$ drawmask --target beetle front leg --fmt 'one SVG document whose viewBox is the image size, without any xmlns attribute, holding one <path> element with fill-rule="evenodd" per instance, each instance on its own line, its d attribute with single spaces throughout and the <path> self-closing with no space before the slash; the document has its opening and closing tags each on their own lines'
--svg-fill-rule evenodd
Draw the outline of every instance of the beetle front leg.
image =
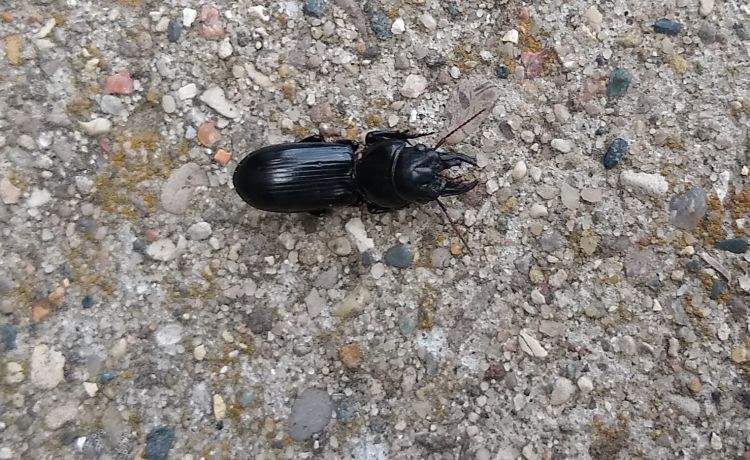
<svg viewBox="0 0 750 460">
<path fill-rule="evenodd" d="M 378 130 L 376 131 L 372 131 L 366 134 L 366 144 L 370 145 L 371 144 L 388 140 L 402 140 L 415 139 L 433 134 L 435 132 L 415 134 L 410 134 L 408 130 L 400 131 L 390 131 Z"/>
</svg>

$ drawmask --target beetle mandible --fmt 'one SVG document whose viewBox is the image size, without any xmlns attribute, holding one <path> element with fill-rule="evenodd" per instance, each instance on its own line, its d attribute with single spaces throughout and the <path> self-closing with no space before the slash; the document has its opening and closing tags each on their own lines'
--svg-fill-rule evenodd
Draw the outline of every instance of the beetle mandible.
<svg viewBox="0 0 750 460">
<path fill-rule="evenodd" d="M 462 164 L 477 166 L 475 159 L 462 153 L 441 152 L 437 149 L 453 134 L 481 114 L 482 110 L 443 138 L 432 149 L 422 144 L 414 145 L 408 141 L 434 133 L 411 134 L 407 131 L 373 131 L 366 134 L 364 150 L 359 154 L 359 143 L 353 140 L 343 139 L 327 143 L 321 135 L 310 136 L 297 142 L 279 144 L 263 147 L 245 156 L 238 165 L 233 175 L 234 188 L 242 199 L 251 206 L 264 211 L 291 213 L 305 212 L 317 214 L 334 207 L 366 205 L 369 211 L 377 213 L 405 208 L 411 204 L 437 201 L 443 211 L 448 214 L 438 197 L 459 195 L 472 190 L 479 182 L 445 177 L 444 171 Z M 451 221 L 459 237 L 464 239 Z"/>
</svg>

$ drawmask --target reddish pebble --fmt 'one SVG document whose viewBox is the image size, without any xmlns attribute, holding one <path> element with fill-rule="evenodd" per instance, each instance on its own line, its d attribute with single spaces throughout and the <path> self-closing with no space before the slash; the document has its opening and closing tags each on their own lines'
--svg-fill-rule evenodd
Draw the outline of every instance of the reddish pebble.
<svg viewBox="0 0 750 460">
<path fill-rule="evenodd" d="M 197 132 L 197 138 L 199 142 L 203 145 L 207 147 L 211 147 L 221 140 L 221 135 L 219 131 L 215 128 L 215 122 L 211 121 L 202 124 L 199 128 Z"/>
<path fill-rule="evenodd" d="M 525 68 L 525 77 L 530 79 L 538 76 L 542 73 L 547 52 L 543 50 L 538 52 L 531 52 L 529 51 L 522 53 L 521 60 Z"/>
<path fill-rule="evenodd" d="M 35 303 L 32 307 L 32 321 L 35 323 L 41 322 L 49 316 L 51 312 L 50 306 L 48 302 L 44 300 Z"/>
<path fill-rule="evenodd" d="M 452 244 L 450 247 L 450 251 L 452 255 L 457 256 L 461 254 L 461 247 L 457 244 Z"/>
<path fill-rule="evenodd" d="M 146 240 L 151 242 L 155 241 L 158 236 L 158 232 L 155 230 L 151 229 L 144 231 L 144 236 Z"/>
<path fill-rule="evenodd" d="M 8 23 L 12 22 L 13 18 L 13 15 L 9 12 L 3 12 L 2 15 L 1 15 L 4 22 Z"/>
<path fill-rule="evenodd" d="M 200 18 L 201 22 L 201 33 L 205 38 L 214 40 L 224 38 L 224 29 L 220 19 L 220 15 L 218 10 L 212 6 L 204 5 L 201 10 Z"/>
<path fill-rule="evenodd" d="M 105 136 L 99 138 L 98 142 L 99 146 L 103 153 L 107 154 L 111 154 L 113 151 L 114 146 L 111 140 Z"/>
<path fill-rule="evenodd" d="M 529 11 L 527 7 L 523 7 L 520 11 L 519 17 L 522 22 L 526 22 L 530 19 L 530 15 Z"/>
<path fill-rule="evenodd" d="M 225 165 L 230 161 L 231 157 L 231 153 L 223 149 L 219 149 L 214 156 L 214 160 L 216 161 L 223 166 L 227 166 Z"/>
<path fill-rule="evenodd" d="M 105 80 L 104 91 L 107 94 L 121 94 L 125 95 L 130 94 L 134 91 L 134 85 L 129 73 L 126 69 L 122 71 L 110 76 Z"/>
</svg>

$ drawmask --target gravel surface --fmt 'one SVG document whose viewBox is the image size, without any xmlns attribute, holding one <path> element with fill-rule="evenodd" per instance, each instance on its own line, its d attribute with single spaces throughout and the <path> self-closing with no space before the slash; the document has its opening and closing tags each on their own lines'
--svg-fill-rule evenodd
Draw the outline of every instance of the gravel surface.
<svg viewBox="0 0 750 460">
<path fill-rule="evenodd" d="M 0 459 L 27 459 L 478 459 L 750 459 L 749 252 L 750 6 L 737 0 L 606 1 L 332 0 L 226 1 L 204 4 L 188 0 L 37 0 L 0 3 Z M 349 207 L 322 216 L 274 214 L 252 209 L 233 190 L 231 176 L 239 160 L 261 146 L 315 135 L 362 140 L 369 129 L 439 132 L 424 141 L 432 145 L 481 109 L 488 110 L 450 137 L 444 147 L 477 157 L 479 187 L 444 203 L 470 246 L 465 248 L 434 202 L 380 215 Z"/>
</svg>

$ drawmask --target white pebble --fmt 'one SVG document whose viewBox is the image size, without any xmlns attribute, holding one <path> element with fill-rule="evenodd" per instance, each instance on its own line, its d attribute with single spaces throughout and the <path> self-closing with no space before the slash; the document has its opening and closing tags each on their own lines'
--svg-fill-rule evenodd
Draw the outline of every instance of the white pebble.
<svg viewBox="0 0 750 460">
<path fill-rule="evenodd" d="M 519 342 L 521 350 L 533 357 L 544 358 L 549 354 L 542 346 L 536 338 L 525 332 L 521 331 L 519 334 Z"/>
<path fill-rule="evenodd" d="M 519 32 L 515 29 L 511 29 L 502 37 L 502 41 L 505 42 L 510 42 L 512 43 L 517 44 L 519 39 Z"/>
<path fill-rule="evenodd" d="M 393 22 L 391 29 L 391 32 L 394 34 L 399 35 L 404 33 L 406 29 L 404 19 L 400 17 Z"/>
<path fill-rule="evenodd" d="M 385 273 L 385 267 L 382 263 L 378 262 L 378 263 L 374 264 L 371 269 L 371 273 L 374 279 L 380 279 Z"/>
<path fill-rule="evenodd" d="M 212 232 L 212 226 L 207 222 L 203 221 L 194 224 L 189 227 L 187 231 L 187 237 L 192 240 L 201 241 L 206 239 L 211 236 Z"/>
<path fill-rule="evenodd" d="M 566 403 L 572 397 L 575 392 L 575 387 L 571 381 L 565 378 L 559 377 L 555 383 L 552 393 L 550 397 L 550 403 L 553 405 L 560 405 Z"/>
<path fill-rule="evenodd" d="M 420 21 L 423 25 L 423 26 L 429 30 L 435 30 L 437 26 L 436 20 L 429 13 L 425 13 L 420 16 Z"/>
<path fill-rule="evenodd" d="M 266 22 L 270 20 L 270 16 L 267 12 L 266 7 L 261 5 L 253 6 L 247 9 L 250 16 L 254 17 L 259 18 L 263 21 Z"/>
<path fill-rule="evenodd" d="M 241 115 L 239 109 L 233 104 L 227 100 L 222 89 L 217 86 L 213 86 L 208 89 L 200 96 L 200 100 L 220 114 L 228 118 L 237 118 Z"/>
<path fill-rule="evenodd" d="M 197 11 L 194 9 L 190 8 L 187 8 L 183 9 L 183 25 L 187 28 L 191 27 L 191 26 L 197 17 Z"/>
<path fill-rule="evenodd" d="M 668 190 L 668 184 L 665 178 L 659 174 L 654 174 L 642 173 L 631 171 L 622 171 L 620 178 L 622 183 L 626 186 L 637 190 L 646 194 L 658 197 L 666 194 Z"/>
<path fill-rule="evenodd" d="M 711 14 L 712 11 L 715 5 L 715 0 L 700 0 L 700 6 L 699 11 L 701 15 L 701 16 L 705 17 Z"/>
<path fill-rule="evenodd" d="M 420 75 L 412 74 L 406 78 L 403 86 L 401 87 L 400 92 L 401 95 L 408 98 L 417 98 L 423 93 L 426 88 L 428 84 L 426 78 Z"/>
<path fill-rule="evenodd" d="M 97 136 L 109 132 L 113 124 L 107 119 L 101 118 L 97 118 L 87 122 L 79 122 L 79 126 L 83 129 L 85 133 L 93 136 Z"/>
<path fill-rule="evenodd" d="M 177 109 L 176 102 L 173 96 L 169 95 L 164 95 L 162 98 L 162 107 L 165 113 L 169 114 L 174 113 Z"/>
<path fill-rule="evenodd" d="M 27 201 L 27 205 L 33 208 L 42 206 L 47 203 L 51 200 L 51 194 L 47 190 L 41 189 L 34 189 L 31 194 Z"/>
<path fill-rule="evenodd" d="M 533 218 L 546 217 L 548 216 L 548 211 L 547 209 L 544 205 L 537 203 L 533 205 L 532 205 L 529 211 L 529 215 Z"/>
<path fill-rule="evenodd" d="M 373 239 L 367 237 L 367 234 L 363 222 L 358 218 L 353 218 L 346 223 L 345 228 L 347 232 L 355 241 L 358 250 L 362 253 L 374 248 L 374 243 Z"/>
<path fill-rule="evenodd" d="M 180 100 L 193 99 L 197 95 L 198 91 L 197 87 L 194 83 L 190 83 L 178 89 L 177 94 Z"/>
<path fill-rule="evenodd" d="M 221 59 L 226 59 L 231 56 L 233 52 L 233 48 L 231 44 L 230 40 L 228 37 L 220 42 L 218 50 L 218 54 Z"/>
<path fill-rule="evenodd" d="M 574 147 L 570 141 L 556 138 L 551 141 L 551 147 L 558 151 L 562 153 L 570 153 Z"/>
<path fill-rule="evenodd" d="M 526 164 L 523 160 L 519 160 L 515 165 L 512 171 L 512 176 L 514 180 L 518 181 L 522 179 L 526 176 L 527 172 L 527 168 Z"/>
<path fill-rule="evenodd" d="M 583 376 L 578 379 L 577 383 L 578 387 L 583 394 L 587 394 L 591 392 L 593 389 L 593 383 L 590 378 L 586 376 Z"/>
</svg>

